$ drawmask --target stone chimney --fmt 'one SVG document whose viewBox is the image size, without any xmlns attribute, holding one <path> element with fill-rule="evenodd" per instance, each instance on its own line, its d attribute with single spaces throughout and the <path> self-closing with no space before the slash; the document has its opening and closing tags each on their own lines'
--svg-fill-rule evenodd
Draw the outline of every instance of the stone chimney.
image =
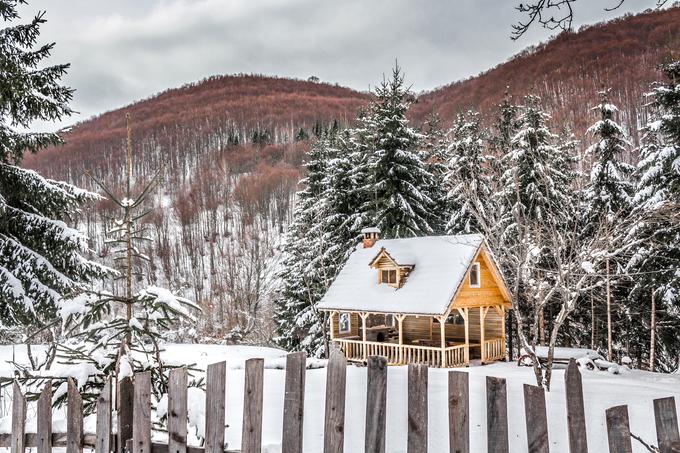
<svg viewBox="0 0 680 453">
<path fill-rule="evenodd" d="M 375 227 L 365 228 L 361 230 L 363 237 L 363 248 L 371 248 L 376 242 L 376 241 L 380 239 L 380 229 Z"/>
</svg>

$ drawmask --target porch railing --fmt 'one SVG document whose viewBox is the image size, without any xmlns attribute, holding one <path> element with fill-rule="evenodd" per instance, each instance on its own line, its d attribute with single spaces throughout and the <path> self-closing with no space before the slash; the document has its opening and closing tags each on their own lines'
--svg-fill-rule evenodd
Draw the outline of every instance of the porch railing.
<svg viewBox="0 0 680 453">
<path fill-rule="evenodd" d="M 466 365 L 465 354 L 465 345 L 458 345 L 445 348 L 444 349 L 435 347 L 410 345 L 401 345 L 393 343 L 379 342 L 364 342 L 360 340 L 350 340 L 337 338 L 333 340 L 339 344 L 347 360 L 357 362 L 363 362 L 368 357 L 373 355 L 386 357 L 389 364 L 399 364 L 414 363 L 425 364 L 435 367 L 440 367 L 443 363 L 447 366 L 462 366 Z M 441 362 L 443 353 L 445 362 Z"/>
<path fill-rule="evenodd" d="M 489 361 L 500 360 L 505 358 L 505 349 L 504 342 L 502 338 L 497 338 L 493 339 L 485 340 L 483 346 L 483 353 L 482 357 L 484 361 Z"/>
</svg>

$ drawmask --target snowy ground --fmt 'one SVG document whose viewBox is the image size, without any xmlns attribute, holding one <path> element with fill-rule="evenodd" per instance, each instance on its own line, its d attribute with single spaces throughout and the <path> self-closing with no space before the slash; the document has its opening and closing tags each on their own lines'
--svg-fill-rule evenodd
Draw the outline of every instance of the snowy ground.
<svg viewBox="0 0 680 453">
<path fill-rule="evenodd" d="M 229 448 L 239 448 L 243 394 L 243 362 L 250 357 L 265 357 L 263 428 L 264 452 L 272 453 L 280 451 L 281 425 L 283 401 L 285 352 L 275 349 L 238 346 L 198 345 L 168 345 L 168 359 L 197 364 L 202 369 L 210 363 L 226 360 L 228 365 L 226 414 L 227 420 L 226 438 Z M 620 375 L 599 371 L 584 371 L 583 376 L 588 436 L 590 451 L 601 452 L 607 451 L 605 408 L 621 404 L 628 404 L 632 432 L 643 437 L 648 442 L 656 443 L 652 402 L 654 398 L 672 396 L 680 403 L 680 375 L 667 375 L 634 370 Z M 509 400 L 508 404 L 511 451 L 526 451 L 526 438 L 522 389 L 523 383 L 534 383 L 531 368 L 519 368 L 514 364 L 500 363 L 463 370 L 470 373 L 470 389 L 471 451 L 486 451 L 485 375 L 507 378 Z M 388 371 L 387 432 L 387 452 L 406 452 L 407 418 L 406 367 L 390 367 Z M 304 441 L 306 452 L 315 453 L 323 450 L 323 432 L 325 384 L 325 369 L 316 368 L 308 371 L 306 385 Z M 365 406 L 366 368 L 349 366 L 347 387 L 345 452 L 363 452 L 363 433 Z M 447 388 L 446 370 L 431 369 L 429 379 L 429 452 L 448 451 Z M 551 452 L 568 452 L 564 392 L 564 370 L 556 370 L 554 377 L 553 390 L 547 394 L 548 418 Z M 12 369 L 4 362 L 12 358 L 12 346 L 0 346 L 0 374 L 8 375 Z M 190 403 L 195 409 L 194 419 L 201 420 L 202 391 L 195 391 L 190 397 Z M 0 418 L 0 432 L 9 430 L 9 417 Z M 63 418 L 55 417 L 54 430 L 63 430 Z M 6 415 L 7 398 L 0 405 L 0 415 Z M 17 346 L 15 352 L 17 359 L 22 359 L 23 348 Z M 94 429 L 94 420 L 86 420 L 86 429 Z M 642 453 L 646 451 L 634 441 L 634 451 Z M 36 422 L 30 421 L 29 430 Z"/>
</svg>

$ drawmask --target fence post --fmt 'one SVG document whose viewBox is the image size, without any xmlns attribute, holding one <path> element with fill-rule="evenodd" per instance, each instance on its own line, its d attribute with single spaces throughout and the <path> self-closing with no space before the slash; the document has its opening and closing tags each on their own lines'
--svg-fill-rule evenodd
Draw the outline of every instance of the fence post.
<svg viewBox="0 0 680 453">
<path fill-rule="evenodd" d="M 37 403 L 37 453 L 52 453 L 52 381 L 48 379 L 41 393 Z"/>
<path fill-rule="evenodd" d="M 338 351 L 333 351 L 328 362 L 326 389 L 325 412 L 324 437 L 324 453 L 343 453 L 344 447 L 345 400 L 346 382 L 346 360 L 343 354 Z"/>
<path fill-rule="evenodd" d="M 83 405 L 82 398 L 73 379 L 68 377 L 67 386 L 68 384 L 67 403 L 67 438 L 66 453 L 82 453 L 83 425 Z"/>
<path fill-rule="evenodd" d="M 107 379 L 103 389 L 97 400 L 96 407 L 96 438 L 95 453 L 109 453 L 111 449 L 111 377 L 107 378 Z"/>
<path fill-rule="evenodd" d="M 16 380 L 13 385 L 12 410 L 12 422 L 11 453 L 24 453 L 25 445 L 25 433 L 26 411 L 26 400 Z"/>
<path fill-rule="evenodd" d="M 680 435 L 678 429 L 678 421 L 674 397 L 668 397 L 653 400 L 654 407 L 656 430 L 660 453 L 674 453 L 680 450 Z"/>
<path fill-rule="evenodd" d="M 545 390 L 541 387 L 525 384 L 524 389 L 525 414 L 528 448 L 528 453 L 549 453 L 549 442 L 547 421 L 546 414 Z"/>
<path fill-rule="evenodd" d="M 449 371 L 448 376 L 448 396 L 449 418 L 449 441 L 451 453 L 470 453 L 469 436 L 469 373 L 458 371 Z"/>
<path fill-rule="evenodd" d="M 117 396 L 116 400 L 118 421 L 117 446 L 118 453 L 122 453 L 126 447 L 127 441 L 133 438 L 133 412 L 134 388 L 131 377 L 127 376 L 117 381 Z"/>
<path fill-rule="evenodd" d="M 306 354 L 303 352 L 296 352 L 287 355 L 286 365 L 282 441 L 282 453 L 301 453 L 303 444 L 304 391 L 305 387 L 306 361 Z"/>
<path fill-rule="evenodd" d="M 569 444 L 569 449 L 570 453 L 588 453 L 583 393 L 581 374 L 574 359 L 572 358 L 565 373 L 565 386 L 567 413 Z"/>
<path fill-rule="evenodd" d="M 507 415 L 507 396 L 506 383 L 505 379 L 486 376 L 487 398 L 487 435 L 488 451 L 496 453 L 509 453 Z"/>
<path fill-rule="evenodd" d="M 632 453 L 632 449 L 631 436 L 629 426 L 628 410 L 626 405 L 621 405 L 610 408 L 606 410 L 606 417 L 608 441 L 610 453 Z"/>
<path fill-rule="evenodd" d="M 226 361 L 221 362 L 208 365 L 206 373 L 206 421 L 205 444 L 205 453 L 223 453 L 224 445 L 225 411 L 226 385 Z"/>
<path fill-rule="evenodd" d="M 187 392 L 188 380 L 187 369 L 183 367 L 170 370 L 169 375 L 168 398 L 167 423 L 168 423 L 168 453 L 186 453 L 187 433 Z"/>
<path fill-rule="evenodd" d="M 377 356 L 369 356 L 367 364 L 367 386 L 366 409 L 365 444 L 365 453 L 385 453 L 386 406 L 387 374 L 387 361 L 385 357 Z"/>
<path fill-rule="evenodd" d="M 242 432 L 241 453 L 260 453 L 262 440 L 262 420 L 263 386 L 264 360 L 260 358 L 246 360 L 245 367 L 244 402 Z"/>
<path fill-rule="evenodd" d="M 408 364 L 408 440 L 407 453 L 427 453 L 428 439 L 428 366 L 421 364 Z"/>
<path fill-rule="evenodd" d="M 136 373 L 134 377 L 134 397 L 133 438 L 133 453 L 151 453 L 151 376 L 150 372 L 143 372 L 141 373 Z"/>
</svg>

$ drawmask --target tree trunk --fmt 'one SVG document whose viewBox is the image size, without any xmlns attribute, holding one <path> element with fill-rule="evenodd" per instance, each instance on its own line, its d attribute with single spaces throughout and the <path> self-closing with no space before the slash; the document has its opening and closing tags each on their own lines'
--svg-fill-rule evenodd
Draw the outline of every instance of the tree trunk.
<svg viewBox="0 0 680 453">
<path fill-rule="evenodd" d="M 656 309 L 655 292 L 653 289 L 651 296 L 651 311 L 650 334 L 650 355 L 649 370 L 653 372 L 655 368 L 655 358 L 656 352 L 655 348 L 656 338 L 655 340 L 656 332 Z"/>
<path fill-rule="evenodd" d="M 610 274 L 610 262 L 609 257 L 607 257 L 606 264 L 606 280 L 607 302 L 607 326 L 608 330 L 607 334 L 608 348 L 608 352 L 607 357 L 608 361 L 612 361 L 613 354 L 612 351 L 612 330 L 611 307 L 611 297 Z"/>
</svg>

